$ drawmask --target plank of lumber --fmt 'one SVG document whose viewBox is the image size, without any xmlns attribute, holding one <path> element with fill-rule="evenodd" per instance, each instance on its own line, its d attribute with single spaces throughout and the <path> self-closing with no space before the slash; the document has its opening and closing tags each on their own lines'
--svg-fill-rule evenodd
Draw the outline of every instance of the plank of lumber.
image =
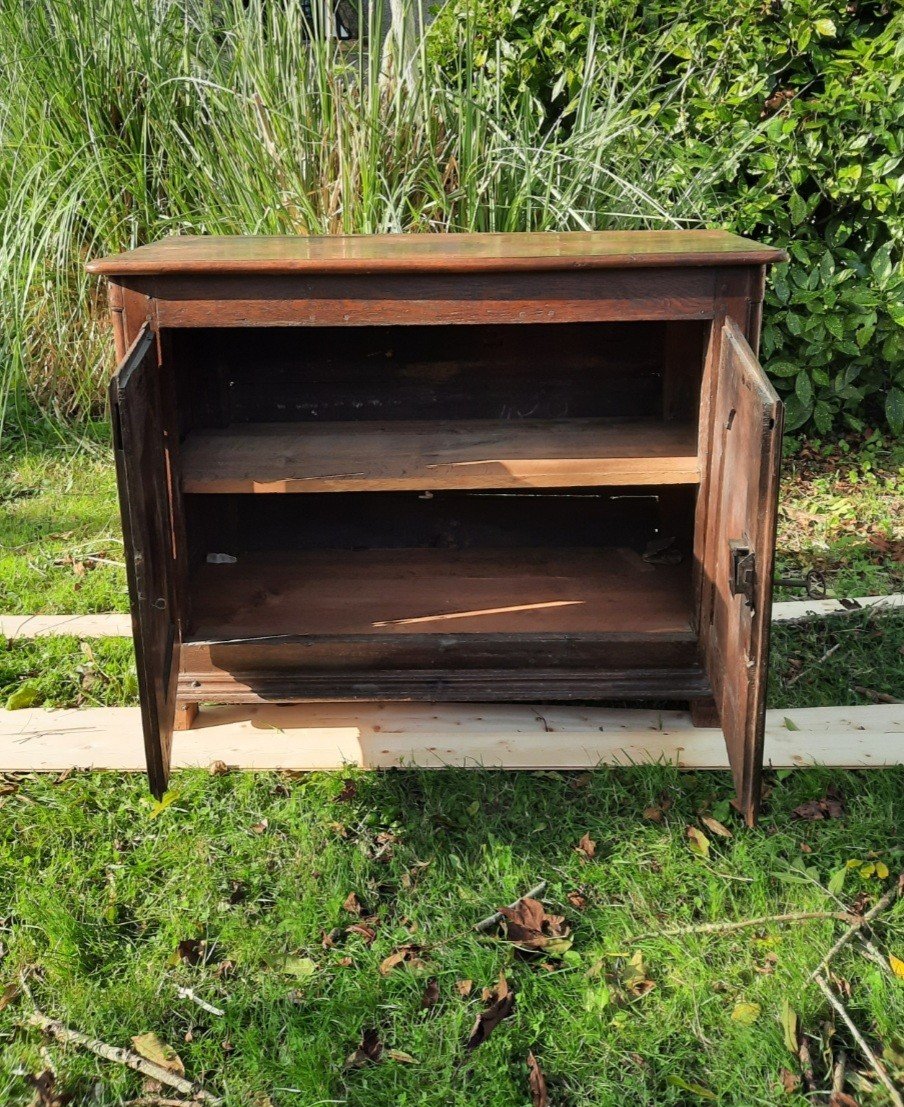
<svg viewBox="0 0 904 1107">
<path fill-rule="evenodd" d="M 173 767 L 207 766 L 216 759 L 241 769 L 329 770 L 352 764 L 370 768 L 416 765 L 434 769 L 445 765 L 484 766 L 512 769 L 591 768 L 599 764 L 626 764 L 664 760 L 688 769 L 726 769 L 728 764 L 721 730 L 694 728 L 687 712 L 550 706 L 502 705 L 333 704 L 202 708 L 194 729 L 174 735 Z M 96 708 L 92 709 L 0 711 L 0 771 L 60 771 L 72 767 L 120 770 L 144 770 L 144 753 L 138 708 Z M 765 762 L 776 767 L 797 767 L 814 763 L 843 767 L 879 767 L 904 762 L 904 708 L 898 704 L 769 711 L 767 715 Z M 798 729 L 788 730 L 784 718 L 790 718 Z"/>
<path fill-rule="evenodd" d="M 0 615 L 0 636 L 9 639 L 25 639 L 38 637 L 71 635 L 82 638 L 97 637 L 129 637 L 132 633 L 131 617 L 127 614 L 110 613 L 85 615 Z"/>
<path fill-rule="evenodd" d="M 463 489 L 492 489 L 699 483 L 700 476 L 696 432 L 692 424 L 655 421 L 618 422 L 602 419 L 551 420 L 356 423 L 243 424 L 191 434 L 182 447 L 183 490 L 190 493 L 267 493 Z"/>
<path fill-rule="evenodd" d="M 835 599 L 809 599 L 801 601 L 789 601 L 773 604 L 773 622 L 786 622 L 809 618 L 849 614 L 865 609 L 894 610 L 904 610 L 904 592 L 885 596 L 860 597 L 848 601 L 849 607 Z"/>
</svg>

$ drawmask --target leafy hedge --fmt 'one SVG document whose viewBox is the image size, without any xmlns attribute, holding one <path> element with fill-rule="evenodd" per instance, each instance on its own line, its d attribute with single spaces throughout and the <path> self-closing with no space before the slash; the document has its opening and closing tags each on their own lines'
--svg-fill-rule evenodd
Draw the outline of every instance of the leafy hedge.
<svg viewBox="0 0 904 1107">
<path fill-rule="evenodd" d="M 663 92 L 637 108 L 627 142 L 642 142 L 646 131 L 671 131 L 670 194 L 679 201 L 721 150 L 725 161 L 707 187 L 705 221 L 788 248 L 793 261 L 773 272 L 765 316 L 763 357 L 787 404 L 787 429 L 807 428 L 822 433 L 843 425 L 860 431 L 885 419 L 896 434 L 904 428 L 904 6 L 851 0 L 651 0 L 638 4 L 585 0 L 450 0 L 431 31 L 433 54 L 450 65 L 466 43 L 475 67 L 496 77 L 505 95 L 529 97 L 554 130 L 569 129 L 579 107 L 582 87 L 592 81 L 613 98 L 654 69 Z M 614 75 L 607 62 L 616 57 L 621 70 Z"/>
</svg>

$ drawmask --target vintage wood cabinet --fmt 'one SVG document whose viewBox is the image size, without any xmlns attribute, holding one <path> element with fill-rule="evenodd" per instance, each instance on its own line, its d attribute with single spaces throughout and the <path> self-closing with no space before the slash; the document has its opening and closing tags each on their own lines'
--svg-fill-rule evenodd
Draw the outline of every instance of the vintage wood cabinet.
<svg viewBox="0 0 904 1107">
<path fill-rule="evenodd" d="M 173 727 L 190 725 L 197 703 L 292 702 L 317 699 L 476 701 L 682 700 L 724 731 L 741 808 L 752 823 L 758 808 L 782 411 L 756 357 L 766 266 L 784 260 L 783 252 L 717 231 L 261 238 L 175 238 L 90 264 L 108 279 L 119 365 L 110 392 L 149 776 L 156 795 L 166 787 Z"/>
</svg>

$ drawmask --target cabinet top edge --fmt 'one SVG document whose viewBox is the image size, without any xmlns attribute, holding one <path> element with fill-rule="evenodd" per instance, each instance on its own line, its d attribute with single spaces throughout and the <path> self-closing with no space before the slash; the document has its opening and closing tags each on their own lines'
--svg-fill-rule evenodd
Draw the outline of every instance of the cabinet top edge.
<svg viewBox="0 0 904 1107">
<path fill-rule="evenodd" d="M 327 273 L 488 272 L 747 265 L 765 265 L 788 260 L 784 250 L 754 242 L 721 230 L 641 230 L 633 231 L 348 235 L 318 236 L 174 236 L 126 252 L 89 261 L 87 271 L 110 276 L 197 275 Z"/>
</svg>

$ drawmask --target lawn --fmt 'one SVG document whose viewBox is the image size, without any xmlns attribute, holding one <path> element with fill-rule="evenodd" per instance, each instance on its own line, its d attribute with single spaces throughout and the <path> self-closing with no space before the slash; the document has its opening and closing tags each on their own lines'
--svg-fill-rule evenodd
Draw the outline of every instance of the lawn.
<svg viewBox="0 0 904 1107">
<path fill-rule="evenodd" d="M 25 1027 L 34 1004 L 71 1027 L 120 1047 L 150 1031 L 177 1053 L 188 1077 L 237 1107 L 528 1106 L 542 1101 L 529 1083 L 528 1053 L 545 1073 L 550 1107 L 638 1104 L 808 1104 L 830 1089 L 832 1058 L 848 1051 L 847 1091 L 862 1105 L 888 1102 L 848 1032 L 807 977 L 845 925 L 832 919 L 766 924 L 724 933 L 640 937 L 666 928 L 806 911 L 867 910 L 904 868 L 901 827 L 904 768 L 868 773 L 811 769 L 770 773 L 761 827 L 747 831 L 733 812 L 729 776 L 658 766 L 587 773 L 415 772 L 332 774 L 178 774 L 163 806 L 155 804 L 138 776 L 81 773 L 0 780 L 0 1037 L 0 1103 L 44 1107 L 58 1099 L 34 1097 L 27 1078 L 55 1068 L 57 1093 L 87 1106 L 160 1102 L 135 1073 Z M 102 442 L 8 451 L 0 472 L 0 610 L 10 613 L 124 611 L 126 600 L 112 471 Z M 818 564 L 841 595 L 900 589 L 904 481 L 890 449 L 874 441 L 853 460 L 844 446 L 805 445 L 786 466 L 779 539 L 783 572 Z M 904 698 L 904 616 L 866 613 L 775 628 L 769 704 L 783 708 Z M 0 651 L 0 702 L 82 705 L 134 703 L 136 690 L 130 642 L 62 638 L 9 644 Z M 904 1080 L 904 983 L 863 956 L 855 940 L 833 960 L 836 991 L 896 1079 Z M 497 928 L 478 935 L 473 924 L 543 880 L 547 912 L 563 917 L 568 939 L 539 954 L 523 954 Z M 476 1049 L 467 1046 L 500 972 L 515 995 L 515 1008 Z M 900 900 L 874 926 L 874 941 L 883 951 L 904 959 L 904 909 Z M 811 1051 L 815 1088 L 806 1087 L 797 1055 L 788 1048 L 790 1011 Z M 214 1016 L 177 991 L 181 986 L 225 1013 Z M 825 819 L 806 819 L 826 796 Z M 32 997 L 14 987 L 25 969 Z"/>
<path fill-rule="evenodd" d="M 73 1027 L 120 1046 L 149 1031 L 177 1052 L 189 1077 L 236 1105 L 448 1105 L 506 1107 L 531 1104 L 526 1057 L 532 1051 L 546 1076 L 551 1105 L 808 1104 L 782 1022 L 789 1007 L 808 1038 L 819 1090 L 829 1087 L 831 1055 L 847 1047 L 851 1090 L 861 1103 L 886 1103 L 843 1026 L 832 1026 L 826 1002 L 806 978 L 842 928 L 832 920 L 758 926 L 728 933 L 638 937 L 667 927 L 791 912 L 836 910 L 829 882 L 846 905 L 874 903 L 902 865 L 900 813 L 904 768 L 863 774 L 811 770 L 772 774 L 761 828 L 747 831 L 731 811 L 728 776 L 653 768 L 585 773 L 396 772 L 355 776 L 180 773 L 166 807 L 154 806 L 139 777 L 74 774 L 60 780 L 30 777 L 5 786 L 0 815 L 0 891 L 4 986 L 31 964 L 34 1003 Z M 0 1012 L 0 1102 L 25 1105 L 31 1098 L 22 1075 L 57 1068 L 58 1088 L 91 1105 L 118 1104 L 141 1093 L 138 1075 L 79 1050 L 64 1048 L 21 1026 L 33 1007 L 23 994 Z M 899 1078 L 904 1077 L 904 982 L 884 973 L 851 944 L 833 962 L 837 985 L 853 1018 Z M 524 956 L 497 933 L 476 934 L 474 923 L 545 879 L 548 912 L 565 917 L 570 949 Z M 475 1022 L 501 972 L 516 995 L 514 1011 L 476 1049 L 466 1047 Z M 874 929 L 878 945 L 904 958 L 904 903 L 898 902 Z M 817 822 L 794 817 L 794 808 L 827 795 L 844 804 L 841 817 Z M 371 1030 L 383 1048 L 377 1060 L 347 1063 Z M 225 1013 L 215 1017 L 178 994 L 181 985 Z M 686 828 L 705 834 L 708 857 L 695 850 Z M 720 837 L 700 820 L 716 817 L 732 836 Z M 390 969 L 383 962 L 396 951 L 408 958 Z M 872 870 L 845 865 L 870 859 Z"/>
</svg>

